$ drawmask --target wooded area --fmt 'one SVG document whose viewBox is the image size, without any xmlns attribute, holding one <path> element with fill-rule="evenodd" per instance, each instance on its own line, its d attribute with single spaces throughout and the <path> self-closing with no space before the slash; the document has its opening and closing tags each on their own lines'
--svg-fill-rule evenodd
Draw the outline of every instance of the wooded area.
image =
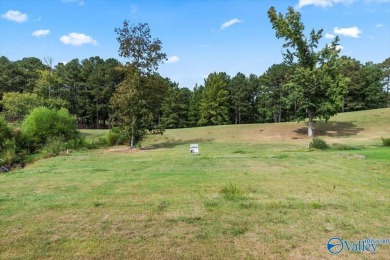
<svg viewBox="0 0 390 260">
<path fill-rule="evenodd" d="M 0 93 L 2 114 L 10 121 L 22 120 L 25 115 L 35 107 L 42 105 L 50 107 L 65 107 L 78 118 L 79 128 L 98 128 L 109 127 L 109 121 L 111 113 L 109 102 L 111 97 L 125 77 L 124 65 L 115 59 L 103 59 L 97 56 L 82 60 L 74 59 L 65 64 L 61 63 L 53 67 L 37 58 L 30 57 L 15 61 L 11 61 L 3 55 L 0 59 Z M 254 74 L 247 76 L 242 73 L 230 76 L 223 72 L 211 73 L 205 80 L 203 85 L 195 86 L 191 89 L 187 87 L 182 87 L 168 78 L 162 78 L 162 82 L 168 86 L 168 90 L 163 98 L 153 105 L 159 112 L 159 122 L 167 128 L 177 128 L 224 124 L 236 124 L 292 121 L 296 119 L 299 104 L 288 105 L 286 98 L 288 94 L 283 87 L 291 73 L 291 66 L 284 64 L 273 64 L 266 72 L 258 76 Z M 381 108 L 389 106 L 390 65 L 390 57 L 378 65 L 371 62 L 363 63 L 350 57 L 341 57 L 343 66 L 340 71 L 351 79 L 347 86 L 348 92 L 344 95 L 342 109 L 338 112 L 345 112 Z"/>
</svg>

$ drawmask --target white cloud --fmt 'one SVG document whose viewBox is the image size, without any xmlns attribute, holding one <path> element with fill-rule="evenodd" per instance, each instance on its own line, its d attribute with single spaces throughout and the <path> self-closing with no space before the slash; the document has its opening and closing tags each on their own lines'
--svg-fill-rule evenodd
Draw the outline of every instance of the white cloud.
<svg viewBox="0 0 390 260">
<path fill-rule="evenodd" d="M 34 31 L 32 34 L 32 36 L 39 37 L 45 36 L 49 34 L 50 32 L 50 30 L 36 30 L 38 31 Z"/>
<path fill-rule="evenodd" d="M 180 61 L 180 58 L 177 56 L 172 56 L 167 58 L 169 59 L 165 62 L 168 63 L 176 63 Z"/>
<path fill-rule="evenodd" d="M 89 36 L 82 33 L 79 33 L 73 32 L 66 35 L 60 37 L 60 41 L 65 44 L 68 44 L 74 46 L 79 46 L 90 43 L 94 45 L 97 45 L 98 43 L 96 40 Z"/>
<path fill-rule="evenodd" d="M 325 38 L 329 39 L 333 39 L 335 36 L 335 35 L 328 33 L 326 33 L 325 36 Z"/>
<path fill-rule="evenodd" d="M 239 23 L 243 22 L 243 21 L 236 18 L 235 18 L 233 19 L 232 19 L 226 22 L 221 25 L 220 29 L 223 30 L 237 23 Z"/>
<path fill-rule="evenodd" d="M 345 28 L 341 28 L 337 27 L 334 28 L 334 33 L 337 34 L 345 36 L 353 37 L 354 38 L 358 38 L 361 31 L 358 27 L 354 26 L 356 27 Z"/>
<path fill-rule="evenodd" d="M 344 49 L 344 47 L 340 45 L 338 45 L 334 48 L 337 50 L 341 50 L 340 51 Z M 327 44 L 327 47 L 330 48 L 333 46 L 331 44 Z"/>
<path fill-rule="evenodd" d="M 379 24 L 376 25 L 375 28 L 380 28 L 384 26 L 384 25 L 379 23 Z"/>
<path fill-rule="evenodd" d="M 335 4 L 342 3 L 346 4 L 350 4 L 356 1 L 357 0 L 299 0 L 298 7 L 299 8 L 301 8 L 305 6 L 312 5 L 322 7 L 331 7 Z"/>
<path fill-rule="evenodd" d="M 27 16 L 28 15 L 20 12 L 21 11 L 13 10 L 8 10 L 4 15 L 3 13 L 2 18 L 19 23 L 26 22 L 28 18 Z"/>
</svg>

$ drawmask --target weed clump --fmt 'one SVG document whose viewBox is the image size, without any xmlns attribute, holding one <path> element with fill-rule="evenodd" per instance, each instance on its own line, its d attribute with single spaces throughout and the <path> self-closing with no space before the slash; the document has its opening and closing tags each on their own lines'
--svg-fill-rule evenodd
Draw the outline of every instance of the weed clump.
<svg viewBox="0 0 390 260">
<path fill-rule="evenodd" d="M 311 143 L 310 141 L 309 148 L 319 149 L 320 150 L 324 150 L 329 149 L 329 145 L 323 140 L 319 138 L 315 137 L 315 139 L 314 137 Z"/>
<path fill-rule="evenodd" d="M 244 195 L 244 191 L 236 185 L 231 183 L 226 185 L 225 185 L 221 188 L 220 192 L 226 200 L 233 200 L 242 198 Z"/>
<path fill-rule="evenodd" d="M 388 147 L 390 147 L 390 138 L 383 138 L 382 136 L 382 140 L 383 146 Z"/>
<path fill-rule="evenodd" d="M 332 148 L 334 148 L 336 150 L 358 150 L 361 148 L 345 144 L 341 144 L 335 143 L 336 144 L 332 144 Z"/>
</svg>

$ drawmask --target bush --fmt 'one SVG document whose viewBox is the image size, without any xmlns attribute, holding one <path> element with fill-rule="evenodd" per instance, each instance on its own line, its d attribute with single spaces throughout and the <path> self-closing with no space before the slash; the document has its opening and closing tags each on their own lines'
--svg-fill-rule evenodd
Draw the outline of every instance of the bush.
<svg viewBox="0 0 390 260">
<path fill-rule="evenodd" d="M 388 147 L 390 147 L 390 138 L 382 138 L 383 146 Z"/>
<path fill-rule="evenodd" d="M 58 136 L 56 137 L 49 137 L 43 149 L 47 155 L 54 156 L 54 155 L 58 155 L 63 151 L 66 149 L 66 144 L 64 143 L 64 139 L 62 136 Z"/>
<path fill-rule="evenodd" d="M 309 148 L 312 148 L 321 150 L 325 150 L 329 148 L 329 145 L 323 140 L 319 138 L 315 137 L 309 145 Z"/>
<path fill-rule="evenodd" d="M 125 144 L 126 140 L 126 136 L 119 128 L 113 127 L 109 132 L 107 136 L 107 141 L 108 145 L 121 145 Z"/>
<path fill-rule="evenodd" d="M 80 133 L 76 128 L 76 120 L 69 113 L 66 109 L 55 110 L 44 107 L 38 107 L 33 110 L 24 120 L 21 127 L 23 134 L 25 134 L 28 139 L 39 146 L 42 146 L 46 144 L 47 140 L 54 137 L 62 136 L 65 141 L 79 138 Z"/>
</svg>

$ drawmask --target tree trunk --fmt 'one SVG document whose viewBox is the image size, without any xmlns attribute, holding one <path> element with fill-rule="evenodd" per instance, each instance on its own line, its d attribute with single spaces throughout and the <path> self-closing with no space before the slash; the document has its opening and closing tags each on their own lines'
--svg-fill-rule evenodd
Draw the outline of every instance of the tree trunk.
<svg viewBox="0 0 390 260">
<path fill-rule="evenodd" d="M 130 147 L 132 149 L 134 149 L 134 126 L 132 126 L 131 134 Z"/>
<path fill-rule="evenodd" d="M 308 116 L 309 120 L 308 125 L 308 137 L 311 137 L 309 138 L 313 137 L 313 115 L 312 111 L 308 110 Z"/>
</svg>

